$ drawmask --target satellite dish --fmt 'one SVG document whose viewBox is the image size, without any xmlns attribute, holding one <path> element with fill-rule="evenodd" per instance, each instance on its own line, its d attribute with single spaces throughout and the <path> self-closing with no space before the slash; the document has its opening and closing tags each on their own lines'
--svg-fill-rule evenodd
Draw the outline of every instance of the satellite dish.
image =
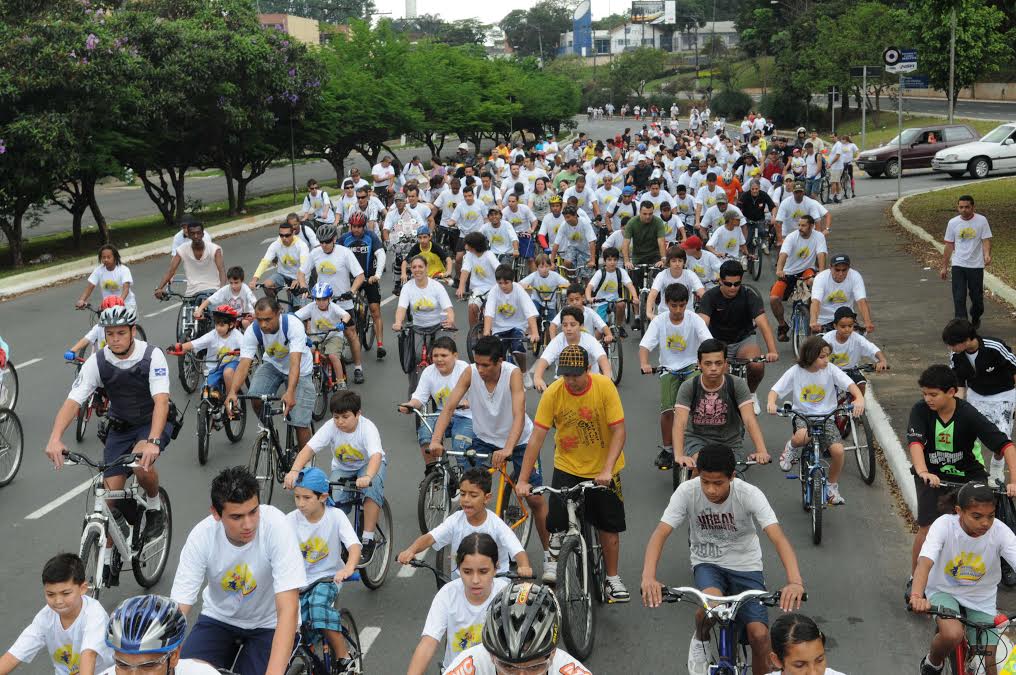
<svg viewBox="0 0 1016 675">
<path fill-rule="evenodd" d="M 583 0 L 576 8 L 573 14 L 573 20 L 577 20 L 582 19 L 586 15 L 590 13 L 591 9 L 590 0 Z"/>
</svg>

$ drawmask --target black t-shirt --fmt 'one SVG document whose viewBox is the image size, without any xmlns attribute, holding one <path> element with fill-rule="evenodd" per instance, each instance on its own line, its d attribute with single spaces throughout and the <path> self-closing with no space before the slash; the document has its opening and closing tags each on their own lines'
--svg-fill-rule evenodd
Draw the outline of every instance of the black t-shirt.
<svg viewBox="0 0 1016 675">
<path fill-rule="evenodd" d="M 775 208 L 775 204 L 768 194 L 760 190 L 757 196 L 752 196 L 750 190 L 742 193 L 737 204 L 747 221 L 760 221 L 764 220 L 766 211 Z"/>
<path fill-rule="evenodd" d="M 997 454 L 1012 442 L 967 401 L 957 398 L 955 411 L 949 422 L 945 424 L 922 400 L 913 406 L 909 420 L 907 436 L 908 445 L 916 443 L 922 447 L 929 472 L 946 480 L 962 482 L 972 477 L 983 477 L 985 473 L 984 467 L 973 451 L 976 440 L 980 440 L 988 449 Z"/>
<path fill-rule="evenodd" d="M 766 312 L 762 300 L 757 293 L 742 285 L 737 294 L 729 300 L 722 295 L 721 288 L 717 286 L 706 291 L 699 303 L 698 312 L 709 317 L 709 329 L 714 338 L 730 343 L 741 341 L 753 333 L 755 328 L 754 323 L 755 319 Z"/>
</svg>

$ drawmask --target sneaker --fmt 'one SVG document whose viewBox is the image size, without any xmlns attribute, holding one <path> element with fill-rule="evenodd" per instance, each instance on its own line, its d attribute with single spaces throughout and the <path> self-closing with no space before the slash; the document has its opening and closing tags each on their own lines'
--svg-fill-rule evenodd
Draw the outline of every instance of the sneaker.
<svg viewBox="0 0 1016 675">
<path fill-rule="evenodd" d="M 619 577 L 612 579 L 608 578 L 605 585 L 606 595 L 609 602 L 614 603 L 626 603 L 630 601 L 630 596 L 629 592 Z"/>
<path fill-rule="evenodd" d="M 348 390 L 348 386 L 347 381 L 344 379 L 339 381 L 336 385 L 336 389 L 340 391 L 347 390 Z"/>
<path fill-rule="evenodd" d="M 661 448 L 660 452 L 654 462 L 654 464 L 660 471 L 668 471 L 672 469 L 674 458 L 673 452 L 667 449 Z"/>
<path fill-rule="evenodd" d="M 989 476 L 991 486 L 994 486 L 1000 483 L 1004 485 L 1005 481 L 1005 463 L 997 463 L 993 461 L 990 461 Z"/>
<path fill-rule="evenodd" d="M 628 337 L 628 335 L 626 329 L 622 326 L 618 326 L 618 332 L 619 336 L 623 339 Z"/>
<path fill-rule="evenodd" d="M 387 353 L 384 347 L 378 344 L 376 353 L 376 357 L 379 361 L 384 359 Z"/>
<path fill-rule="evenodd" d="M 831 505 L 840 505 L 845 504 L 845 500 L 839 492 L 838 483 L 827 483 L 827 502 Z"/>
<path fill-rule="evenodd" d="M 543 571 L 541 579 L 543 584 L 556 584 L 556 560 L 545 560 L 543 564 Z"/>
<path fill-rule="evenodd" d="M 363 384 L 365 380 L 362 369 L 360 368 L 354 368 L 354 384 Z"/>
<path fill-rule="evenodd" d="M 927 662 L 927 656 L 923 657 L 922 658 L 920 666 L 920 675 L 939 675 L 943 672 L 944 664 L 936 668 Z"/>
<path fill-rule="evenodd" d="M 800 458 L 800 449 L 792 446 L 790 441 L 788 440 L 785 446 L 784 450 L 781 454 L 779 462 L 781 470 L 785 472 L 790 471 L 793 465 Z"/>
<path fill-rule="evenodd" d="M 687 663 L 687 667 L 689 675 L 707 675 L 709 667 L 709 659 L 704 642 L 700 641 L 693 635 L 690 643 Z"/>
<path fill-rule="evenodd" d="M 777 335 L 777 340 L 781 342 L 789 342 L 789 325 L 779 325 Z"/>
<path fill-rule="evenodd" d="M 362 567 L 369 564 L 373 555 L 377 545 L 377 539 L 372 539 L 368 541 L 364 542 L 363 541 L 359 566 Z"/>
<path fill-rule="evenodd" d="M 155 539 L 161 535 L 165 529 L 165 513 L 160 509 L 147 509 L 145 515 L 145 519 L 146 523 L 143 535 L 146 540 L 150 541 Z"/>
<path fill-rule="evenodd" d="M 756 416 L 761 415 L 761 406 L 756 393 L 751 393 L 751 400 L 754 412 Z"/>
<path fill-rule="evenodd" d="M 769 248 L 768 241 L 764 240 L 763 240 L 761 244 L 761 250 L 762 250 L 764 254 L 768 255 L 769 253 Z"/>
<path fill-rule="evenodd" d="M 334 665 L 334 672 L 340 675 L 356 675 L 356 672 L 354 668 L 355 664 L 351 658 L 338 658 Z"/>
<path fill-rule="evenodd" d="M 119 572 L 113 570 L 111 566 L 108 563 L 103 565 L 102 576 L 102 585 L 107 588 L 118 587 L 119 583 Z"/>
</svg>

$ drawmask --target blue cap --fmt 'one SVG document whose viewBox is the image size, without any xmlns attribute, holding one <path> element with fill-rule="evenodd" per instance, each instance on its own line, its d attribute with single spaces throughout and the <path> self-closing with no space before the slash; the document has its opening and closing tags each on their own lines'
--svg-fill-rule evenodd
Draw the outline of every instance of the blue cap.
<svg viewBox="0 0 1016 675">
<path fill-rule="evenodd" d="M 315 467 L 306 467 L 301 470 L 294 486 L 305 488 L 320 494 L 329 494 L 329 485 L 328 478 L 322 469 Z"/>
<path fill-rule="evenodd" d="M 430 235 L 431 233 L 429 226 L 423 225 L 418 228 L 417 233 L 416 231 L 417 236 L 424 235 Z"/>
<path fill-rule="evenodd" d="M 625 186 L 622 190 L 622 195 L 627 195 L 634 194 L 636 189 L 632 186 Z"/>
</svg>

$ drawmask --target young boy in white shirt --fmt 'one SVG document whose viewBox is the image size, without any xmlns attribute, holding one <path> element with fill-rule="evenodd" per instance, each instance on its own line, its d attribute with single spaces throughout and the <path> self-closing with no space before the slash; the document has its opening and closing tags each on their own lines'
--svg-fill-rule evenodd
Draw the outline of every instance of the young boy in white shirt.
<svg viewBox="0 0 1016 675">
<path fill-rule="evenodd" d="M 583 331 L 587 332 L 597 340 L 601 338 L 608 344 L 616 338 L 601 316 L 593 309 L 585 306 L 585 290 L 580 284 L 572 284 L 566 290 L 566 306 L 578 307 L 583 312 Z M 554 338 L 561 330 L 562 314 L 559 312 L 551 321 L 549 328 L 550 339 Z"/>
<path fill-rule="evenodd" d="M 244 284 L 245 272 L 241 266 L 233 266 L 227 270 L 227 285 L 221 288 L 206 299 L 195 310 L 194 315 L 195 319 L 201 320 L 207 307 L 217 307 L 224 304 L 232 306 L 242 318 L 242 326 L 245 330 L 252 320 L 254 305 L 257 299 L 252 290 Z"/>
<path fill-rule="evenodd" d="M 38 612 L 11 647 L 0 659 L 0 673 L 7 675 L 23 664 L 31 663 L 40 651 L 46 650 L 55 675 L 94 675 L 112 666 L 112 650 L 105 644 L 105 634 L 108 615 L 98 601 L 87 596 L 88 586 L 84 564 L 76 554 L 62 553 L 48 560 L 42 570 L 43 589 L 46 606 Z M 34 672 L 42 672 L 47 667 L 43 666 Z"/>
<path fill-rule="evenodd" d="M 539 343 L 539 333 L 536 318 L 538 314 L 532 300 L 520 284 L 514 283 L 514 273 L 510 265 L 502 264 L 495 269 L 496 284 L 488 294 L 483 314 L 484 318 L 483 335 L 493 335 L 501 339 L 505 344 L 504 352 L 513 354 L 519 368 L 526 374 L 526 350 L 522 340 L 528 328 L 528 338 L 531 343 Z"/>
<path fill-rule="evenodd" d="M 236 311 L 229 305 L 216 306 L 212 313 L 214 329 L 189 342 L 176 344 L 174 350 L 179 356 L 189 351 L 204 352 L 204 370 L 210 398 L 214 401 L 220 400 L 224 392 L 230 391 L 234 372 L 239 363 L 239 351 L 242 345 L 243 334 L 235 328 L 237 317 Z"/>
<path fill-rule="evenodd" d="M 626 303 L 623 299 L 623 289 L 627 289 L 635 307 L 639 306 L 639 298 L 638 293 L 627 271 L 623 267 L 618 265 L 620 254 L 619 249 L 612 247 L 605 247 L 602 253 L 604 260 L 604 268 L 596 272 L 590 280 L 585 289 L 585 299 L 588 304 L 595 305 L 597 301 L 602 301 L 595 309 L 602 319 L 606 319 L 606 302 L 614 302 L 615 319 L 618 326 L 621 339 L 628 336 L 623 326 L 626 314 Z"/>
<path fill-rule="evenodd" d="M 483 227 L 482 231 L 489 243 L 491 252 L 496 256 L 500 256 L 511 253 L 516 259 L 519 254 L 519 242 L 517 234 L 512 226 L 503 222 L 500 208 L 492 205 L 487 212 L 488 223 Z"/>
<path fill-rule="evenodd" d="M 456 293 L 456 297 L 461 300 L 465 297 L 467 285 L 470 293 L 468 304 L 468 319 L 470 328 L 480 321 L 483 298 L 495 284 L 495 273 L 499 263 L 497 258 L 489 249 L 489 244 L 485 236 L 480 232 L 473 231 L 465 235 L 463 241 L 465 252 L 462 262 L 458 287 Z"/>
<path fill-rule="evenodd" d="M 316 344 L 321 354 L 325 355 L 331 365 L 339 390 L 347 389 L 346 376 L 341 358 L 342 346 L 342 332 L 351 319 L 351 315 L 337 304 L 333 302 L 334 290 L 330 284 L 319 281 L 310 292 L 313 302 L 299 309 L 295 315 L 304 322 L 308 337 Z"/>
</svg>

